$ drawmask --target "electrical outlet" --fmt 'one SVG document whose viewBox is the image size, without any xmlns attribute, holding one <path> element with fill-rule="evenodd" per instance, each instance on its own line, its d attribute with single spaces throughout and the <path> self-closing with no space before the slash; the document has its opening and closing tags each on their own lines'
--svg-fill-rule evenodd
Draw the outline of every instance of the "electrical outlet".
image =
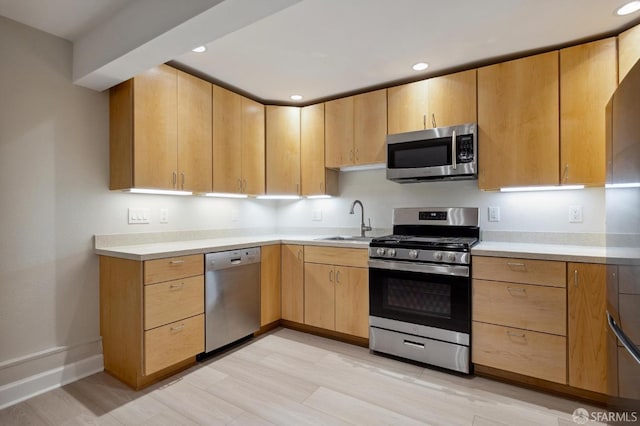
<svg viewBox="0 0 640 426">
<path fill-rule="evenodd" d="M 160 223 L 164 224 L 169 223 L 169 212 L 167 208 L 161 208 L 160 211 Z"/>
<path fill-rule="evenodd" d="M 128 224 L 150 224 L 150 210 L 147 208 L 128 208 Z"/>
<path fill-rule="evenodd" d="M 500 220 L 500 208 L 496 206 L 490 206 L 488 209 L 488 221 L 491 222 L 499 222 Z"/>
<path fill-rule="evenodd" d="M 312 220 L 315 221 L 322 221 L 322 211 L 321 209 L 317 209 L 312 211 Z"/>
<path fill-rule="evenodd" d="M 569 222 L 572 223 L 579 223 L 583 222 L 583 207 L 578 205 L 574 206 L 569 206 Z"/>
</svg>

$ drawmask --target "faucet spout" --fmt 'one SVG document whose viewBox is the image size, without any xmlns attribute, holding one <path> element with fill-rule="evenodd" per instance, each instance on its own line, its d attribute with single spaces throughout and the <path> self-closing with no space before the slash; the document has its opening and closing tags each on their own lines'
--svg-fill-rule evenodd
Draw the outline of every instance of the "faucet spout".
<svg viewBox="0 0 640 426">
<path fill-rule="evenodd" d="M 372 228 L 369 224 L 369 226 L 365 225 L 364 218 L 364 208 L 362 202 L 359 200 L 355 200 L 352 204 L 350 208 L 349 214 L 354 214 L 355 212 L 355 206 L 358 205 L 360 206 L 361 214 L 360 237 L 366 237 L 365 233 L 372 230 Z"/>
</svg>

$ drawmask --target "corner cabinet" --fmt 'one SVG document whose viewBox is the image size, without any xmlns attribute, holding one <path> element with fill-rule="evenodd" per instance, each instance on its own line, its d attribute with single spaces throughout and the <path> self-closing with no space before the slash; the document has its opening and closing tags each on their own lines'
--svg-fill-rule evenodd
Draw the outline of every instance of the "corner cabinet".
<svg viewBox="0 0 640 426">
<path fill-rule="evenodd" d="M 300 108 L 296 107 L 274 106 L 266 106 L 266 193 L 272 195 L 300 195 L 300 183 L 301 179 L 300 162 Z"/>
<path fill-rule="evenodd" d="M 281 313 L 282 319 L 299 323 L 304 323 L 304 245 L 283 244 L 281 247 L 281 294 L 282 302 Z"/>
<path fill-rule="evenodd" d="M 502 187 L 536 185 L 557 185 L 559 181 L 559 69 L 558 52 L 554 51 L 488 66 L 478 69 L 478 115 L 479 139 L 481 146 L 479 150 L 479 189 L 494 190 Z"/>
<path fill-rule="evenodd" d="M 301 126 L 300 147 L 301 159 L 300 157 L 301 175 L 301 195 L 337 195 L 338 191 L 338 172 L 325 167 L 325 104 L 316 104 L 301 108 L 300 113 Z"/>
<path fill-rule="evenodd" d="M 103 347 L 105 370 L 135 389 L 139 389 L 176 372 L 195 362 L 195 356 L 204 351 L 204 261 L 203 254 L 146 261 L 142 262 L 104 256 L 100 256 L 100 325 Z"/>
<path fill-rule="evenodd" d="M 261 327 L 265 326 L 278 321 L 281 317 L 281 249 L 280 244 L 261 246 L 261 279 L 260 284 L 261 314 Z"/>
<path fill-rule="evenodd" d="M 211 160 L 211 84 L 166 65 L 161 65 L 145 72 L 110 89 L 110 190 L 137 188 L 187 190 L 197 192 L 210 192 L 212 167 Z"/>
<path fill-rule="evenodd" d="M 214 85 L 213 90 L 213 191 L 224 193 L 238 193 L 256 195 L 264 194 L 265 190 L 265 114 L 263 105 L 228 90 Z"/>
<path fill-rule="evenodd" d="M 368 254 L 366 249 L 337 248 L 315 246 L 305 246 L 304 253 L 304 323 L 316 327 L 363 338 L 368 338 L 369 334 L 368 320 L 369 316 L 368 267 L 367 269 Z"/>
</svg>

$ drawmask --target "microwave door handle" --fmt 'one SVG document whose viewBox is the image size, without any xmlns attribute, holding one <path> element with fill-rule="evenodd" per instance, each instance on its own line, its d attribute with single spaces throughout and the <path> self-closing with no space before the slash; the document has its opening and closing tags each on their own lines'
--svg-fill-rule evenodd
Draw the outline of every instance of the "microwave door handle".
<svg viewBox="0 0 640 426">
<path fill-rule="evenodd" d="M 452 167 L 455 171 L 457 168 L 457 155 L 456 136 L 456 132 L 454 129 L 452 132 Z"/>
<path fill-rule="evenodd" d="M 608 323 L 611 329 L 621 343 L 634 359 L 640 364 L 640 349 L 636 346 L 631 341 L 618 325 L 609 312 L 607 310 L 607 317 Z"/>
</svg>

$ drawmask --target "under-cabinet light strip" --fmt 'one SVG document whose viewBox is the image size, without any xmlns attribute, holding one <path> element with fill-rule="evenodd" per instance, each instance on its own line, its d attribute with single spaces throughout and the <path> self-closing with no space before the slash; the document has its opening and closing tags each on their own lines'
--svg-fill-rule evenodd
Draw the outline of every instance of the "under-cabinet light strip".
<svg viewBox="0 0 640 426">
<path fill-rule="evenodd" d="M 569 190 L 584 189 L 584 185 L 565 185 L 561 186 L 538 186 L 516 187 L 508 187 L 500 188 L 500 192 L 517 192 L 540 191 L 546 191 Z"/>
<path fill-rule="evenodd" d="M 153 189 L 135 188 L 130 189 L 125 191 L 126 192 L 144 194 L 167 195 L 182 195 L 180 196 L 192 195 L 193 193 L 189 191 L 165 190 Z"/>
</svg>

